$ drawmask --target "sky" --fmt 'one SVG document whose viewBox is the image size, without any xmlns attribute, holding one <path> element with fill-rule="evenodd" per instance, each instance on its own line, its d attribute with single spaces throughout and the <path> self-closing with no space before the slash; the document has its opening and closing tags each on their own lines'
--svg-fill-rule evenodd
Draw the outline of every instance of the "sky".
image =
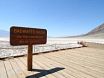
<svg viewBox="0 0 104 78">
<path fill-rule="evenodd" d="M 20 26 L 36 28 L 40 28 L 47 29 L 48 33 L 48 36 L 53 37 L 70 36 L 74 35 L 78 35 L 83 34 L 88 32 L 99 25 L 103 23 L 104 23 L 104 0 L 0 0 L 0 28 L 1 30 L 5 30 L 9 31 L 11 26 Z"/>
</svg>

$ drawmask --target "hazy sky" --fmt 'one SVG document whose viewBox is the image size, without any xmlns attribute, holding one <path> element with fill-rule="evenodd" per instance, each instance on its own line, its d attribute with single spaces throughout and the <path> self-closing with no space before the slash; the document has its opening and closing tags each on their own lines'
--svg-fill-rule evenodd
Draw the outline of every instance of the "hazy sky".
<svg viewBox="0 0 104 78">
<path fill-rule="evenodd" d="M 48 36 L 63 36 L 76 35 L 88 32 L 89 31 L 99 25 L 103 23 L 104 23 L 104 0 L 0 0 L 0 29 L 4 30 L 8 30 L 9 31 L 10 26 L 14 25 L 17 26 L 26 26 L 38 28 L 46 28 L 48 31 Z"/>
</svg>

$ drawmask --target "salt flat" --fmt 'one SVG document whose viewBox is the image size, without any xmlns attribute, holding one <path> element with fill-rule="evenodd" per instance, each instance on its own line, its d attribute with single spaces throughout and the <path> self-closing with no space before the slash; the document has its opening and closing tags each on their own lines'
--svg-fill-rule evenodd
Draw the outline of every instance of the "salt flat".
<svg viewBox="0 0 104 78">
<path fill-rule="evenodd" d="M 96 43 L 104 44 L 104 39 L 102 38 L 90 38 L 80 37 L 76 38 L 78 37 L 74 38 L 48 38 L 48 42 L 47 43 L 51 44 L 56 43 L 60 44 L 67 43 L 77 43 L 79 41 L 91 42 Z"/>
<path fill-rule="evenodd" d="M 0 37 L 0 41 L 9 41 L 10 38 L 8 37 Z"/>
<path fill-rule="evenodd" d="M 48 38 L 47 40 L 47 44 L 59 44 L 72 43 L 77 43 L 78 41 L 82 41 L 91 42 L 104 44 L 104 38 L 98 38 L 94 37 L 96 38 L 84 37 L 77 37 L 79 38 L 75 37 L 77 38 Z M 0 41 L 9 41 L 11 39 L 8 37 L 0 37 Z"/>
<path fill-rule="evenodd" d="M 93 39 L 89 38 L 48 38 L 47 40 L 47 44 L 43 45 L 34 45 L 33 48 L 33 53 L 37 53 L 42 52 L 51 51 L 64 49 L 77 47 L 81 47 L 81 45 L 77 44 L 78 41 L 82 41 L 89 42 L 97 43 L 104 44 L 104 39 L 100 39 L 96 38 L 98 39 L 91 38 Z M 14 56 L 24 55 L 27 54 L 27 46 L 11 46 L 9 42 L 9 38 L 0 38 L 0 58 Z"/>
</svg>

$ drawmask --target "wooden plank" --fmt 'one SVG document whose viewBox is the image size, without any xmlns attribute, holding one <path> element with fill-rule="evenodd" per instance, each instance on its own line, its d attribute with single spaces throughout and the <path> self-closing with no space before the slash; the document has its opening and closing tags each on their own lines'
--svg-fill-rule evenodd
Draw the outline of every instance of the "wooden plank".
<svg viewBox="0 0 104 78">
<path fill-rule="evenodd" d="M 82 70 L 80 71 L 84 71 L 86 73 L 87 71 L 87 74 L 98 77 L 103 78 L 104 76 L 104 71 L 102 72 L 98 70 L 100 69 L 97 69 L 97 72 L 95 68 L 91 68 L 87 66 L 83 65 L 80 64 L 78 60 L 77 62 L 71 60 L 70 62 L 68 59 L 68 63 L 69 61 L 71 65 L 72 63 L 73 67 L 75 64 L 75 67 L 77 67 Z"/>
<path fill-rule="evenodd" d="M 49 54 L 49 56 L 51 56 L 57 59 L 58 58 L 58 61 L 60 61 L 62 63 L 64 62 L 65 64 L 68 65 L 69 67 L 73 67 L 75 69 L 80 71 L 86 74 L 85 74 L 93 77 L 103 78 L 104 77 L 104 74 L 100 73 L 96 71 L 94 71 L 90 69 L 85 67 L 86 67 L 76 63 L 73 63 L 72 61 L 70 61 L 67 59 L 65 60 L 63 58 L 66 58 L 64 57 L 62 58 L 62 57 L 56 55 L 51 55 Z M 63 60 L 64 60 L 64 61 Z"/>
<path fill-rule="evenodd" d="M 104 49 L 90 48 L 91 47 L 77 48 L 77 49 L 75 49 L 75 52 L 76 50 L 81 50 L 81 52 L 84 52 L 82 50 L 87 50 L 88 51 L 88 53 L 93 53 L 93 52 L 90 52 L 92 50 L 94 51 L 94 53 L 99 53 L 104 55 Z M 89 51 L 88 50 L 89 50 Z"/>
<path fill-rule="evenodd" d="M 37 61 L 41 61 L 41 63 L 42 63 L 50 68 L 51 68 L 54 67 L 52 68 L 58 67 L 62 68 L 60 67 L 65 68 L 62 66 L 60 66 L 51 61 L 43 56 L 41 56 L 37 59 L 35 57 L 33 58 L 37 60 Z M 65 69 L 60 71 L 56 72 L 57 73 L 64 76 L 66 78 L 76 78 L 74 76 L 70 75 L 70 74 L 65 72 L 66 68 Z M 56 74 L 56 78 L 59 78 L 57 76 Z M 44 61 L 41 60 L 45 59 L 44 60 Z"/>
<path fill-rule="evenodd" d="M 4 62 L 6 69 L 8 78 L 17 78 L 17 76 L 10 63 L 8 59 L 5 61 Z"/>
<path fill-rule="evenodd" d="M 95 60 L 95 58 L 84 55 L 77 53 L 77 51 L 71 50 L 71 55 L 75 56 L 79 56 L 77 57 L 82 58 L 88 61 L 98 65 L 98 66 L 103 67 L 104 67 L 104 63 L 103 60 L 99 60 L 96 58 Z"/>
<path fill-rule="evenodd" d="M 52 69 L 52 67 L 50 68 L 47 66 L 41 63 L 43 61 L 37 61 L 37 59 L 35 59 L 34 62 L 35 63 L 39 64 L 44 70 L 48 70 Z M 51 78 L 63 78 L 65 77 L 56 73 L 51 73 L 53 74 L 47 74 L 46 77 Z"/>
<path fill-rule="evenodd" d="M 54 65 L 59 66 L 65 67 L 65 68 L 64 72 L 69 74 L 70 76 L 71 74 L 71 78 L 85 78 L 79 74 L 83 74 L 79 72 L 71 68 L 70 68 L 64 64 L 62 64 L 58 62 L 56 61 L 58 60 L 53 60 L 53 59 L 48 57 L 45 55 L 43 56 L 46 58 L 47 58 L 47 60 L 52 62 Z M 54 58 L 54 57 L 53 56 L 53 58 Z M 90 77 L 89 76 L 89 78 L 90 78 Z"/>
<path fill-rule="evenodd" d="M 64 58 L 67 59 L 69 59 L 74 62 L 81 65 L 91 69 L 99 72 L 104 73 L 104 68 L 92 63 L 90 60 L 90 62 L 85 60 L 86 59 L 76 56 L 70 54 L 72 53 L 67 52 L 67 55 L 65 54 L 59 54 L 65 56 L 68 56 Z"/>
<path fill-rule="evenodd" d="M 47 58 L 51 58 L 50 59 L 57 62 L 61 64 L 62 65 L 63 65 L 69 70 L 70 70 L 74 73 L 72 73 L 71 74 L 75 73 L 74 74 L 74 76 L 78 76 L 80 78 L 86 77 L 91 78 L 95 77 L 89 74 L 84 71 L 82 71 L 83 69 L 82 70 L 79 68 L 77 67 L 80 67 L 73 64 L 69 63 L 71 62 L 66 61 L 66 59 L 63 59 L 63 60 L 54 56 L 52 56 L 50 54 L 47 56 L 51 56 L 49 57 Z M 60 57 L 61 57 L 61 56 L 60 55 Z M 55 58 L 52 58 L 53 57 Z M 69 68 L 70 68 L 70 69 L 69 69 Z"/>
<path fill-rule="evenodd" d="M 95 52 L 95 50 L 90 48 L 86 49 L 85 48 L 81 49 L 75 50 L 73 52 L 75 51 L 76 54 L 76 50 L 78 54 L 79 52 L 79 54 L 87 56 L 93 58 L 97 60 L 101 60 L 104 61 L 103 58 L 104 60 L 104 54 L 102 54 L 104 51 L 102 52 L 100 52 L 99 48 L 97 51 L 97 48 Z M 89 52 L 88 50 L 89 49 Z"/>
<path fill-rule="evenodd" d="M 14 59 L 10 59 L 10 62 L 14 70 L 15 71 L 18 78 L 25 78 L 25 75 L 22 70 L 15 61 Z"/>
<path fill-rule="evenodd" d="M 45 77 L 45 78 L 56 78 L 54 75 L 51 74 L 45 75 L 45 73 L 48 73 L 45 71 L 44 70 L 48 70 L 44 68 L 44 67 L 40 65 L 40 64 L 34 61 L 34 63 L 33 64 L 37 64 L 35 66 L 37 65 L 37 66 L 40 66 L 38 67 L 39 68 L 39 70 L 42 70 L 42 71 L 40 71 L 38 74 L 40 74 L 41 75 L 41 77 Z M 36 67 L 33 68 L 38 69 Z M 43 76 L 42 76 L 43 73 Z M 39 67 L 40 67 L 40 68 Z M 36 74 L 35 75 L 36 75 Z M 40 77 L 39 78 L 40 78 Z"/>
<path fill-rule="evenodd" d="M 0 61 L 0 78 L 7 78 L 7 73 L 5 68 L 4 61 Z"/>
<path fill-rule="evenodd" d="M 23 62 L 23 60 L 22 62 L 19 58 L 15 58 L 15 60 L 20 68 L 21 68 L 22 71 L 25 75 L 25 77 L 32 74 L 32 72 L 31 71 L 27 71 L 27 67 L 26 66 Z M 20 58 L 22 58 L 21 56 Z"/>
<path fill-rule="evenodd" d="M 36 69 L 43 70 L 41 69 L 44 69 L 37 64 L 33 62 L 33 69 L 32 74 L 33 72 L 32 77 L 38 73 L 40 72 L 36 71 L 34 70 Z M 25 57 L 19 59 L 24 62 L 25 65 L 27 65 L 26 60 L 28 59 Z M 40 77 L 43 78 L 48 78 L 46 76 L 42 76 L 44 77 Z M 31 78 L 31 75 L 30 76 Z"/>
</svg>

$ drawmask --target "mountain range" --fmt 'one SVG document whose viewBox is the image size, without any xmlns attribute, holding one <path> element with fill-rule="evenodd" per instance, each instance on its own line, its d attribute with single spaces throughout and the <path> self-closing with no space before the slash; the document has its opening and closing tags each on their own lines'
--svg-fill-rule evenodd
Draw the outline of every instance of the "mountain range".
<svg viewBox="0 0 104 78">
<path fill-rule="evenodd" d="M 88 37 L 92 38 L 90 37 L 97 38 L 104 38 L 104 23 L 100 25 L 95 28 L 87 33 L 83 35 L 75 36 L 71 36 L 72 37 Z M 10 32 L 9 31 L 1 30 L 0 31 L 0 37 L 9 37 L 10 36 Z M 70 37 L 70 36 L 69 36 L 69 37 Z"/>
<path fill-rule="evenodd" d="M 9 37 L 9 31 L 4 30 L 0 30 L 0 37 Z"/>
</svg>

